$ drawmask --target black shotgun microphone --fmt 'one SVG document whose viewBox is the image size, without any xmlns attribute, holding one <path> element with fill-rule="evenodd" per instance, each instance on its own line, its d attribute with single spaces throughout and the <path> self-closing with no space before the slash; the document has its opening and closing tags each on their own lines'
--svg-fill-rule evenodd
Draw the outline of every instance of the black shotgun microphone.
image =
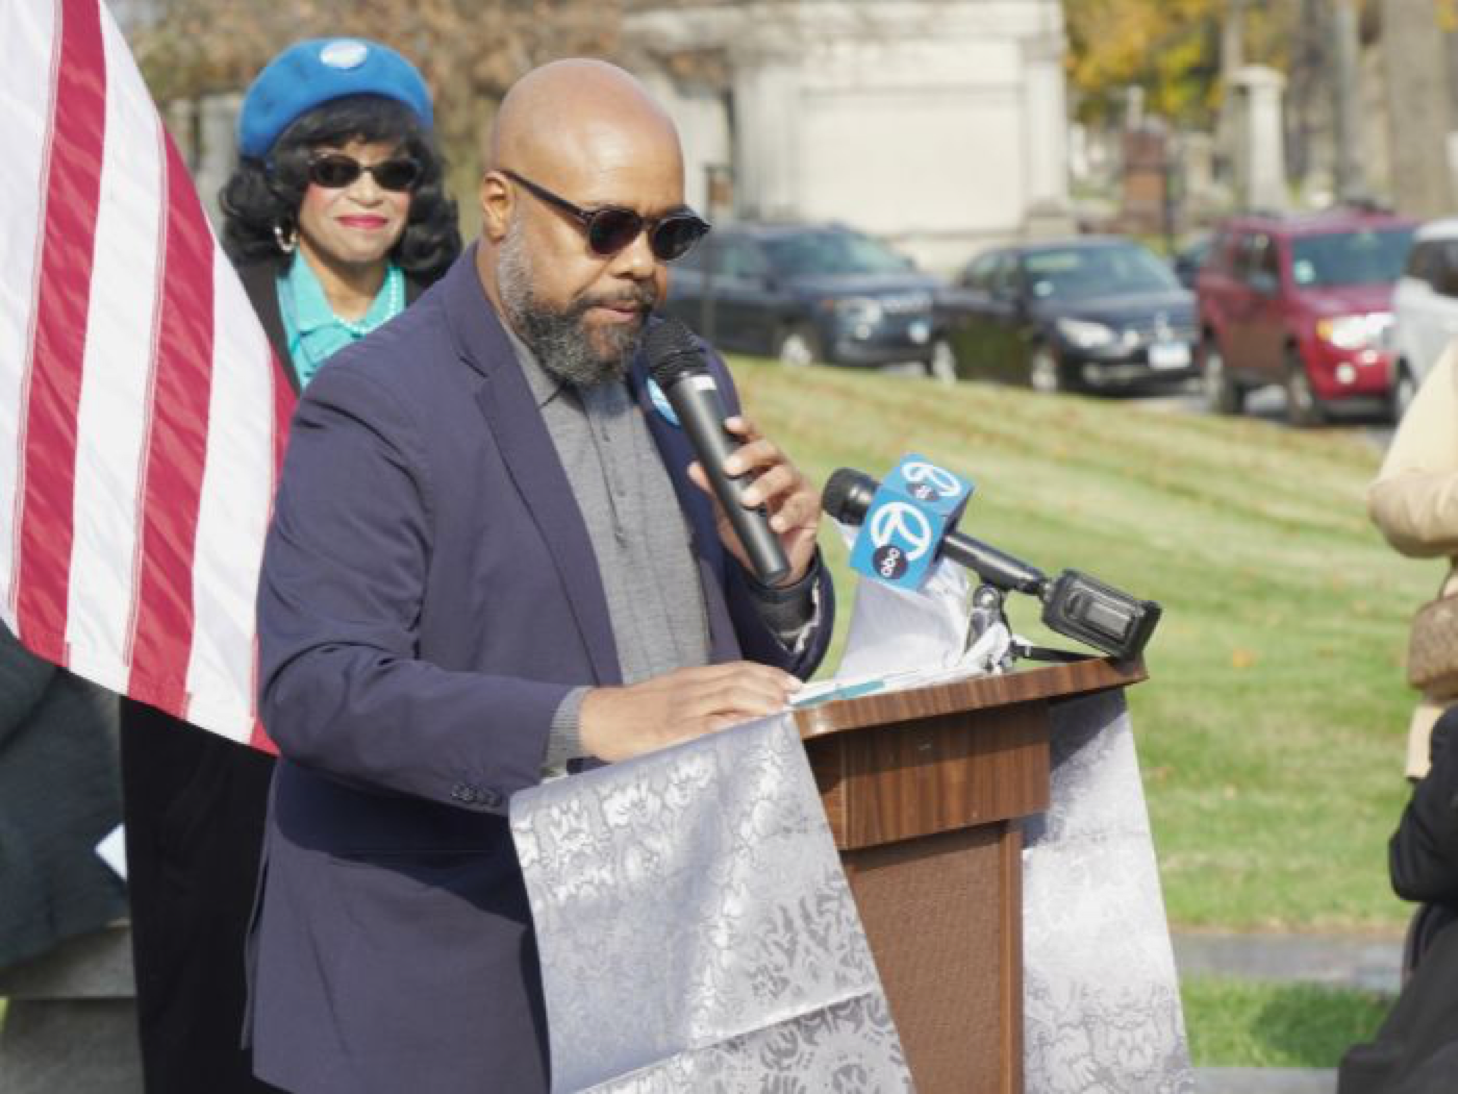
<svg viewBox="0 0 1458 1095">
<path fill-rule="evenodd" d="M 727 414 L 698 340 L 684 323 L 670 317 L 649 328 L 644 341 L 649 372 L 666 396 L 733 527 L 746 550 L 758 580 L 767 585 L 778 585 L 791 571 L 779 539 L 771 529 L 764 507 L 745 508 L 741 497 L 751 479 L 729 477 L 723 469 L 723 460 L 740 447 L 741 441 L 722 426 Z"/>
</svg>

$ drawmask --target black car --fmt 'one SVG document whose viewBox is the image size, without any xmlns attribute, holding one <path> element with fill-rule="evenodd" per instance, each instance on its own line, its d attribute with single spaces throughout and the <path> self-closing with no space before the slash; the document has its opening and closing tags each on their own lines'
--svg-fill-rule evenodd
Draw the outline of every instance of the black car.
<svg viewBox="0 0 1458 1095">
<path fill-rule="evenodd" d="M 840 226 L 733 224 L 716 228 L 694 251 L 674 265 L 664 312 L 680 318 L 724 350 L 776 358 L 789 366 L 819 362 L 850 366 L 878 367 L 916 363 L 928 374 L 949 380 L 955 378 L 950 350 L 936 328 L 934 303 L 945 282 L 915 269 L 912 262 L 871 237 Z"/>
<path fill-rule="evenodd" d="M 953 349 L 959 375 L 1027 384 L 1039 391 L 1125 389 L 1188 381 L 1196 376 L 1195 348 L 1198 338 L 1194 295 L 1182 288 L 1168 266 L 1142 245 L 1119 237 L 1090 237 L 1023 245 L 988 252 L 973 260 L 941 299 L 939 320 Z"/>
</svg>

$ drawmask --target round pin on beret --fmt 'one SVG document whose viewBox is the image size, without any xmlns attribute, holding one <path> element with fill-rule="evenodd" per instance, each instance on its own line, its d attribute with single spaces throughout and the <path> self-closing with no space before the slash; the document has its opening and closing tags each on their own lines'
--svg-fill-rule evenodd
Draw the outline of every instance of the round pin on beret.
<svg viewBox="0 0 1458 1095">
<path fill-rule="evenodd" d="M 369 48 L 366 43 L 353 39 L 342 39 L 329 42 L 319 52 L 319 59 L 325 65 L 332 68 L 343 70 L 358 68 L 368 58 Z"/>
<path fill-rule="evenodd" d="M 378 42 L 357 38 L 302 40 L 282 52 L 263 69 L 246 92 L 238 122 L 239 153 L 252 158 L 264 158 L 282 132 L 297 118 L 327 101 L 354 95 L 371 94 L 393 99 L 408 107 L 428 130 L 434 122 L 430 93 L 416 68 L 396 51 Z"/>
</svg>

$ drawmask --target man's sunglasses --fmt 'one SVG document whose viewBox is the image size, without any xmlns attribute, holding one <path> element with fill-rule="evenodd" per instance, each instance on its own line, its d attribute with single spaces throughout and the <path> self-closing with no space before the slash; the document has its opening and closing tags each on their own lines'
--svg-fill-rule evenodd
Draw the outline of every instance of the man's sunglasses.
<svg viewBox="0 0 1458 1095">
<path fill-rule="evenodd" d="M 313 184 L 329 189 L 340 189 L 350 186 L 364 173 L 370 173 L 381 190 L 397 192 L 413 190 L 420 180 L 423 170 L 419 162 L 409 158 L 398 158 L 367 165 L 343 154 L 327 154 L 311 158 L 308 167 L 308 177 Z"/>
<path fill-rule="evenodd" d="M 543 202 L 552 205 L 574 217 L 584 228 L 589 246 L 598 256 L 609 257 L 621 252 L 646 230 L 651 251 L 659 261 L 670 262 L 682 257 L 711 229 L 709 224 L 687 209 L 672 212 L 660 218 L 648 219 L 629 209 L 613 206 L 585 209 L 508 169 L 501 172 Z"/>
</svg>

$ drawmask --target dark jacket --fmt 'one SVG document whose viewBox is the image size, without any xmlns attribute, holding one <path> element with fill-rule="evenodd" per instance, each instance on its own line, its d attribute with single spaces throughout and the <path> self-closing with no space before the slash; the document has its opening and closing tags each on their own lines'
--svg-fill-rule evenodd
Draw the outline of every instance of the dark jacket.
<svg viewBox="0 0 1458 1095">
<path fill-rule="evenodd" d="M 94 853 L 95 845 L 121 821 L 116 738 L 116 700 L 114 695 L 34 656 L 0 625 L 0 967 L 37 956 L 68 937 L 98 928 L 125 913 L 125 892 L 121 879 Z"/>
<path fill-rule="evenodd" d="M 505 815 L 510 794 L 538 783 L 551 719 L 569 689 L 622 681 L 592 545 L 555 449 L 468 252 L 418 304 L 376 337 L 340 353 L 311 383 L 297 410 L 258 593 L 262 715 L 281 751 L 270 818 L 252 1008 L 256 1070 L 268 1082 L 299 1090 L 546 1090 L 547 1046 L 532 920 Z M 832 606 L 828 577 L 821 574 L 822 624 L 802 655 L 791 657 L 763 623 L 743 572 L 719 543 L 710 500 L 685 477 L 693 455 L 684 434 L 650 409 L 640 359 L 631 379 L 688 524 L 705 596 L 713 661 L 748 658 L 809 675 L 828 643 Z"/>
<path fill-rule="evenodd" d="M 1393 890 L 1405 900 L 1448 905 L 1458 909 L 1458 708 L 1438 719 L 1430 739 L 1430 766 L 1428 775 L 1416 782 L 1398 828 L 1389 842 L 1389 867 Z"/>
<path fill-rule="evenodd" d="M 1437 721 L 1430 739 L 1430 768 L 1416 784 L 1389 846 L 1390 879 L 1396 894 L 1423 905 L 1410 928 L 1405 962 L 1412 971 L 1391 1011 L 1373 1041 L 1351 1047 L 1340 1064 L 1338 1090 L 1344 1092 L 1410 1091 L 1458 1091 L 1458 929 L 1451 925 L 1458 913 L 1458 711 L 1455 707 Z"/>
</svg>

